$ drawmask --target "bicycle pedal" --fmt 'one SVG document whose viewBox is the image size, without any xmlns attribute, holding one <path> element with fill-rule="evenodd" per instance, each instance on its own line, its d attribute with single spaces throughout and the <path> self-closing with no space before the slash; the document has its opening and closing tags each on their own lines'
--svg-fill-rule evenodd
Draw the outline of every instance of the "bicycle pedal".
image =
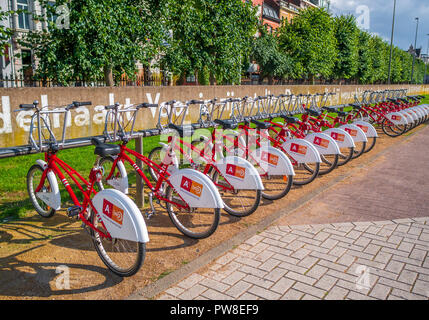
<svg viewBox="0 0 429 320">
<path fill-rule="evenodd" d="M 151 211 L 147 211 L 149 212 L 145 212 L 145 215 L 148 220 L 152 218 L 155 214 L 155 212 Z"/>
<path fill-rule="evenodd" d="M 79 206 L 74 206 L 67 208 L 67 216 L 71 218 L 76 217 L 82 210 L 83 209 Z"/>
</svg>

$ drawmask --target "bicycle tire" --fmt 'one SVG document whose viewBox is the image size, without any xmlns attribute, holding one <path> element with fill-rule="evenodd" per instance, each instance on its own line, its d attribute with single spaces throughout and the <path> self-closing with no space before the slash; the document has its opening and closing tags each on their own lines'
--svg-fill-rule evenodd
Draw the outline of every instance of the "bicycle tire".
<svg viewBox="0 0 429 320">
<path fill-rule="evenodd" d="M 223 188 L 219 185 L 223 182 L 217 180 L 221 177 L 218 171 L 216 170 L 213 175 L 212 179 L 215 184 L 218 188 L 219 192 L 224 203 L 224 210 L 229 214 L 238 217 L 243 217 L 248 216 L 254 212 L 255 212 L 259 205 L 261 200 L 262 194 L 262 190 L 236 190 L 231 193 L 225 193 Z M 244 205 L 242 198 L 249 198 L 249 205 Z M 236 207 L 232 207 L 235 203 Z M 241 210 L 239 210 L 241 204 Z"/>
<path fill-rule="evenodd" d="M 184 211 L 175 212 L 172 203 L 166 201 L 166 208 L 169 216 L 173 224 L 180 232 L 189 237 L 195 239 L 200 239 L 207 238 L 215 232 L 219 224 L 220 218 L 220 208 L 191 208 L 193 209 L 197 209 L 201 211 L 200 219 L 196 216 L 195 211 L 186 212 Z M 175 191 L 171 186 L 168 186 L 166 190 L 166 198 L 170 201 L 183 202 L 183 200 L 179 197 L 173 200 Z M 189 229 L 193 226 L 193 230 Z"/>
<path fill-rule="evenodd" d="M 320 163 L 311 163 L 313 164 L 301 163 L 303 164 L 298 164 L 294 165 L 295 176 L 294 177 L 293 184 L 299 186 L 305 185 L 310 183 L 316 179 L 318 177 L 320 169 Z M 314 168 L 310 167 L 314 165 Z"/>
<path fill-rule="evenodd" d="M 354 151 L 354 147 L 349 147 L 351 148 L 344 148 L 340 149 L 341 153 L 341 155 L 339 155 L 338 163 L 337 164 L 338 166 L 342 166 L 346 164 L 352 159 Z"/>
<path fill-rule="evenodd" d="M 105 179 L 107 176 L 111 171 L 111 166 L 108 166 L 107 169 L 103 166 L 107 163 L 114 163 L 114 159 L 112 157 L 106 156 L 108 157 L 104 157 L 99 160 L 99 166 L 103 168 L 103 176 L 101 180 L 97 182 L 97 184 L 100 190 L 103 190 L 109 185 Z M 120 170 L 116 169 L 116 174 L 114 174 L 116 178 L 122 178 L 122 176 Z"/>
<path fill-rule="evenodd" d="M 161 153 L 163 149 L 162 147 L 154 147 L 156 148 L 152 149 L 148 155 L 148 159 L 157 164 L 160 165 L 162 160 L 162 156 Z M 152 166 L 147 166 L 149 174 L 154 181 L 157 181 L 159 177 L 158 172 L 151 167 Z"/>
<path fill-rule="evenodd" d="M 391 137 L 397 137 L 401 135 L 405 132 L 406 132 L 406 125 L 397 125 L 393 124 L 393 126 L 389 119 L 385 118 L 382 123 L 382 129 L 385 134 Z M 391 128 L 396 128 L 396 130 L 395 130 Z M 389 121 L 390 123 L 390 124 L 388 123 Z"/>
<path fill-rule="evenodd" d="M 375 146 L 377 141 L 377 137 L 370 137 L 372 138 L 368 138 L 368 143 L 366 145 L 366 149 L 365 147 L 364 153 L 366 153 L 372 150 Z"/>
<path fill-rule="evenodd" d="M 35 164 L 31 166 L 27 173 L 26 181 L 27 183 L 27 190 L 31 201 L 37 213 L 44 218 L 50 218 L 55 214 L 56 210 L 46 205 L 43 201 L 39 202 L 36 195 L 34 191 L 38 185 L 41 179 L 36 179 L 36 185 L 33 184 L 35 177 L 36 172 L 39 171 L 43 174 L 44 170 L 39 164 Z M 41 192 L 50 191 L 48 190 L 53 188 L 51 187 L 48 179 L 46 177 L 45 182 Z"/>
<path fill-rule="evenodd" d="M 339 156 L 338 154 L 333 154 L 335 155 L 320 155 L 322 160 L 319 172 L 319 175 L 325 175 L 331 172 L 337 167 Z"/>
<path fill-rule="evenodd" d="M 354 149 L 353 156 L 352 154 L 352 159 L 355 159 L 359 157 L 364 153 L 366 146 L 366 142 L 364 141 L 362 142 L 357 142 L 355 143 L 356 147 Z"/>
<path fill-rule="evenodd" d="M 146 247 L 145 243 L 120 239 L 113 239 L 109 240 L 101 237 L 97 231 L 91 228 L 90 229 L 90 233 L 92 241 L 98 255 L 105 265 L 115 274 L 121 277 L 129 277 L 137 273 L 141 267 L 144 261 L 146 253 Z M 118 265 L 119 261 L 114 261 L 120 255 L 120 260 L 123 261 L 126 255 L 131 255 L 130 251 L 135 247 L 134 253 L 130 265 L 123 267 Z M 102 229 L 98 224 L 99 220 L 94 211 L 90 209 L 90 222 L 97 228 Z M 119 251 L 124 247 L 124 251 L 121 255 Z M 108 243 L 111 247 L 107 247 Z"/>
<path fill-rule="evenodd" d="M 264 186 L 264 190 L 262 192 L 262 198 L 269 200 L 277 200 L 282 198 L 286 196 L 289 192 L 293 184 L 293 175 L 271 175 L 265 174 L 267 175 L 261 175 L 261 179 Z M 277 191 L 270 192 L 271 188 L 270 185 L 275 185 L 278 187 L 274 190 L 279 190 Z M 270 183 L 267 182 L 270 180 L 275 180 Z"/>
</svg>

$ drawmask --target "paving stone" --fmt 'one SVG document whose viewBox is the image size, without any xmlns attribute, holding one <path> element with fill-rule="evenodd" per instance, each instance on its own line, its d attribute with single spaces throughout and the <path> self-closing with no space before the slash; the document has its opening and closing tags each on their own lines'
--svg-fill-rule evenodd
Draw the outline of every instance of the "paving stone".
<svg viewBox="0 0 429 320">
<path fill-rule="evenodd" d="M 248 275 L 242 279 L 245 281 L 258 286 L 262 287 L 266 289 L 270 288 L 274 283 L 274 282 L 261 278 L 257 277 L 253 275 Z"/>
<path fill-rule="evenodd" d="M 305 274 L 305 275 L 315 279 L 319 279 L 327 272 L 328 268 L 322 266 L 315 264 L 317 265 L 313 265 Z"/>
<path fill-rule="evenodd" d="M 209 288 L 213 289 L 217 291 L 222 292 L 226 291 L 230 286 L 225 283 L 219 282 L 221 281 L 217 281 L 210 279 L 206 278 L 199 282 L 201 284 Z"/>
<path fill-rule="evenodd" d="M 344 300 L 348 294 L 349 292 L 349 290 L 339 287 L 335 286 L 333 288 L 329 290 L 329 292 L 324 298 L 324 300 Z"/>
<path fill-rule="evenodd" d="M 417 279 L 414 284 L 412 291 L 413 293 L 425 296 L 429 299 L 429 282 L 418 279 Z"/>
<path fill-rule="evenodd" d="M 259 235 L 255 235 L 253 236 L 247 240 L 246 239 L 245 244 L 247 244 L 253 246 L 257 244 L 259 242 L 265 239 L 263 238 L 265 237 L 263 237 Z"/>
<path fill-rule="evenodd" d="M 398 278 L 398 281 L 408 284 L 414 284 L 414 283 L 417 278 L 418 273 L 404 269 L 400 274 Z"/>
<path fill-rule="evenodd" d="M 228 276 L 223 279 L 222 282 L 229 285 L 233 285 L 237 282 L 242 279 L 246 276 L 246 273 L 239 271 L 235 271 Z"/>
<path fill-rule="evenodd" d="M 315 287 L 328 291 L 333 287 L 338 280 L 339 279 L 329 275 L 324 274 L 314 285 Z"/>
<path fill-rule="evenodd" d="M 288 270 L 281 268 L 277 267 L 268 273 L 264 278 L 270 281 L 276 282 L 288 272 Z"/>
<path fill-rule="evenodd" d="M 406 300 L 427 300 L 427 298 L 426 296 L 413 293 L 405 291 L 399 289 L 393 288 L 392 292 L 390 293 L 393 295 L 402 298 Z"/>
<path fill-rule="evenodd" d="M 264 299 L 271 300 L 276 300 L 280 298 L 282 296 L 279 294 L 274 292 L 258 286 L 254 285 L 248 289 L 248 292 L 255 295 L 260 297 Z"/>
<path fill-rule="evenodd" d="M 313 285 L 317 280 L 308 276 L 307 276 L 293 272 L 294 271 L 290 271 L 284 276 L 290 279 L 298 281 L 309 285 Z"/>
<path fill-rule="evenodd" d="M 194 273 L 176 285 L 184 289 L 189 289 L 196 285 L 198 282 L 204 279 L 204 277 L 196 273 Z"/>
<path fill-rule="evenodd" d="M 202 293 L 202 296 L 208 298 L 206 299 L 215 300 L 233 300 L 233 297 L 224 294 L 212 289 L 209 289 Z"/>
<path fill-rule="evenodd" d="M 208 289 L 208 288 L 199 284 L 196 284 L 189 288 L 180 295 L 178 297 L 179 299 L 184 300 L 192 300 Z"/>
<path fill-rule="evenodd" d="M 275 283 L 270 289 L 270 290 L 280 294 L 284 294 L 287 290 L 289 290 L 296 281 L 288 278 L 283 277 Z"/>
<path fill-rule="evenodd" d="M 303 293 L 309 294 L 316 297 L 321 299 L 326 295 L 326 291 L 323 290 L 299 281 L 297 281 L 293 286 L 292 288 L 298 291 L 305 292 Z"/>
<path fill-rule="evenodd" d="M 386 300 L 391 290 L 391 287 L 378 283 L 373 287 L 369 295 L 372 297 L 382 300 Z"/>
<path fill-rule="evenodd" d="M 302 292 L 298 291 L 294 289 L 289 289 L 281 298 L 281 300 L 300 300 L 305 294 Z"/>
<path fill-rule="evenodd" d="M 227 290 L 224 292 L 225 294 L 234 298 L 237 298 L 247 291 L 252 285 L 253 284 L 241 280 L 237 282 Z"/>
</svg>

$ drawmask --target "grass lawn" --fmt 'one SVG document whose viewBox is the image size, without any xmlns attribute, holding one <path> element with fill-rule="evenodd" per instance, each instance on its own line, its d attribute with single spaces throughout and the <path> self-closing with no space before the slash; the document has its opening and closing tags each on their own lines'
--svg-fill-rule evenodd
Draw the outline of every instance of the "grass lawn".
<svg viewBox="0 0 429 320">
<path fill-rule="evenodd" d="M 0 179 L 0 223 L 6 219 L 17 219 L 26 215 L 28 211 L 33 210 L 32 204 L 28 198 L 26 187 L 26 177 L 28 169 L 34 164 L 37 159 L 43 159 L 43 154 L 36 154 L 32 155 L 14 157 L 12 158 L 0 159 L 0 166 L 1 170 Z M 92 146 L 64 150 L 59 153 L 60 157 L 75 169 L 85 178 L 87 178 L 94 162 L 97 159 L 93 152 L 94 147 Z M 143 146 L 144 154 L 146 157 L 153 148 L 159 146 L 160 136 L 144 138 Z M 65 191 L 61 183 L 59 183 L 63 201 L 67 201 L 69 197 Z M 135 146 L 134 141 L 130 141 L 128 145 L 132 150 Z M 130 174 L 129 178 L 130 182 L 135 181 L 135 175 Z M 429 95 L 424 98 L 422 103 L 429 103 Z M 79 199 L 79 193 L 77 190 L 76 194 Z"/>
</svg>

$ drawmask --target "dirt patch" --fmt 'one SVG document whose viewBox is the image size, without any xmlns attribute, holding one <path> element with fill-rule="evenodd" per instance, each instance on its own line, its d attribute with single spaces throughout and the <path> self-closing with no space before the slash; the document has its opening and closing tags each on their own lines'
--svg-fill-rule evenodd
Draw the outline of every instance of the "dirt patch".
<svg viewBox="0 0 429 320">
<path fill-rule="evenodd" d="M 188 263 L 204 253 L 236 235 L 250 226 L 256 224 L 269 215 L 285 208 L 309 193 L 325 185 L 330 181 L 343 175 L 367 162 L 376 154 L 408 137 L 390 138 L 381 133 L 375 148 L 370 152 L 325 176 L 320 177 L 310 184 L 302 187 L 294 187 L 284 199 L 272 202 L 264 200 L 256 212 L 250 216 L 239 219 L 223 213 L 218 230 L 209 239 L 193 240 L 182 235 L 172 224 L 166 212 L 162 210 L 148 222 L 150 241 L 147 245 L 146 259 L 140 271 L 134 277 L 122 279 L 109 272 L 97 255 L 87 234 L 80 226 L 80 222 L 69 220 L 63 211 L 48 219 L 43 219 L 35 213 L 27 218 L 17 221 L 11 221 L 0 225 L 0 299 L 124 299 L 136 291 Z M 342 212 L 330 211 L 322 206 L 304 218 L 299 216 L 299 209 L 292 215 L 280 219 L 279 223 L 290 224 L 322 223 L 327 220 L 341 220 Z M 63 281 L 64 270 L 68 270 L 70 279 L 69 288 Z M 359 180 L 359 175 L 363 175 L 368 168 L 360 168 L 354 176 Z M 371 166 L 383 161 L 381 156 Z M 412 131 L 420 130 L 425 126 L 421 126 Z M 329 211 L 329 217 L 325 215 Z"/>
</svg>

